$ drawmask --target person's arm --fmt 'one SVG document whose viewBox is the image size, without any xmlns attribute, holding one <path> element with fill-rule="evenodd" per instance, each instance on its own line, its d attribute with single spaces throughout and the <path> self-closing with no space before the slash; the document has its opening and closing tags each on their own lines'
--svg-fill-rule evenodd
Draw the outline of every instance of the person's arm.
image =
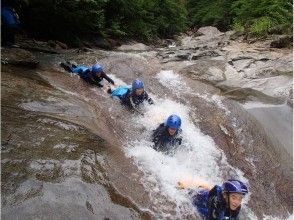
<svg viewBox="0 0 294 220">
<path fill-rule="evenodd" d="M 154 104 L 154 101 L 149 97 L 147 92 L 144 92 L 144 100 L 146 100 L 150 105 Z"/>
<path fill-rule="evenodd" d="M 190 189 L 200 188 L 208 190 L 211 190 L 212 188 L 212 186 L 210 184 L 199 179 L 193 178 L 186 178 L 188 179 L 180 180 L 178 183 L 178 188 L 183 189 L 191 188 Z"/>
<path fill-rule="evenodd" d="M 207 205 L 208 209 L 208 219 L 211 220 L 223 220 L 224 218 L 225 211 L 225 207 L 223 207 L 223 204 L 222 199 L 223 201 L 222 194 L 221 190 L 222 191 L 220 186 L 216 185 L 209 191 L 209 196 Z"/>
<path fill-rule="evenodd" d="M 160 137 L 160 125 L 157 129 L 153 130 L 152 137 L 152 141 L 156 147 L 159 143 Z"/>
<path fill-rule="evenodd" d="M 104 86 L 102 85 L 97 81 L 96 81 L 92 78 L 88 76 L 88 74 L 90 71 L 91 70 L 87 70 L 83 72 L 81 69 L 78 73 L 78 74 L 83 80 L 92 85 L 95 85 L 101 88 L 102 87 Z"/>
<path fill-rule="evenodd" d="M 103 72 L 102 73 L 102 77 L 107 80 L 107 81 L 113 85 L 115 84 L 114 81 Z"/>
<path fill-rule="evenodd" d="M 129 89 L 127 93 L 120 97 L 120 99 L 123 105 L 124 104 L 126 106 L 130 107 L 128 108 L 133 108 L 134 106 L 132 104 L 130 99 L 131 99 L 130 95 L 131 91 Z"/>
</svg>

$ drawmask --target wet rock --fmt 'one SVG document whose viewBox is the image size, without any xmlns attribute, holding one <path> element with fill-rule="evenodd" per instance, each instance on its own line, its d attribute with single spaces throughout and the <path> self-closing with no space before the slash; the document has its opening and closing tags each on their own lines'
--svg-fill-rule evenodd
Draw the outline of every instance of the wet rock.
<svg viewBox="0 0 294 220">
<path fill-rule="evenodd" d="M 93 207 L 89 201 L 86 201 L 86 206 L 88 210 L 94 214 Z"/>
<path fill-rule="evenodd" d="M 220 61 L 210 60 L 212 61 L 200 60 L 197 63 L 184 68 L 179 72 L 186 75 L 188 75 L 193 79 L 195 79 L 207 82 L 214 84 L 225 80 L 224 71 L 224 66 L 225 66 L 224 62 Z"/>
<path fill-rule="evenodd" d="M 50 41 L 47 42 L 48 46 L 49 46 L 57 50 L 68 49 L 68 46 L 66 44 L 59 41 L 48 40 Z"/>
<path fill-rule="evenodd" d="M 93 41 L 95 46 L 103 49 L 109 50 L 113 49 L 120 44 L 119 43 L 119 42 L 112 39 L 99 38 L 97 39 L 96 39 Z"/>
<path fill-rule="evenodd" d="M 179 54 L 175 56 L 183 60 L 190 60 L 191 59 L 191 55 L 193 54 L 190 53 L 186 53 L 188 54 Z"/>
<path fill-rule="evenodd" d="M 217 52 L 215 51 L 203 51 L 205 52 L 201 52 L 197 54 L 192 56 L 192 60 L 196 60 L 203 57 L 216 57 L 221 55 Z"/>
<path fill-rule="evenodd" d="M 27 39 L 28 40 L 24 40 L 18 43 L 20 47 L 20 48 L 31 51 L 36 51 L 46 53 L 54 54 L 58 54 L 59 52 L 59 51 L 55 49 L 56 43 L 53 41 L 45 42 L 33 40 Z"/>
<path fill-rule="evenodd" d="M 86 53 L 94 52 L 94 50 L 90 48 L 86 47 L 81 47 L 83 48 L 79 48 L 77 51 L 77 53 L 85 52 Z"/>
<path fill-rule="evenodd" d="M 66 50 L 67 48 L 68 50 L 68 46 L 64 43 L 59 41 L 55 41 L 55 43 L 61 47 L 61 48 Z"/>
<path fill-rule="evenodd" d="M 293 36 L 282 36 L 280 37 L 276 40 L 272 41 L 270 45 L 271 48 L 285 48 L 292 47 L 293 45 Z"/>
<path fill-rule="evenodd" d="M 293 108 L 293 88 L 291 88 L 289 92 L 289 96 L 287 102 L 288 105 Z"/>
<path fill-rule="evenodd" d="M 2 54 L 1 60 L 2 64 L 8 64 L 18 66 L 22 66 L 31 68 L 35 68 L 38 66 L 39 62 L 33 54 L 28 51 L 22 49 L 16 48 L 5 48 L 1 50 Z"/>
<path fill-rule="evenodd" d="M 37 161 L 34 161 L 30 166 L 33 171 L 36 172 L 36 177 L 38 180 L 45 181 L 57 181 L 63 174 L 63 173 L 61 165 L 58 161 L 45 161 L 41 160 Z"/>
<path fill-rule="evenodd" d="M 150 50 L 150 47 L 145 45 L 146 44 L 138 43 L 131 43 L 133 44 L 123 45 L 117 48 L 117 50 L 135 51 L 143 51 Z"/>
</svg>

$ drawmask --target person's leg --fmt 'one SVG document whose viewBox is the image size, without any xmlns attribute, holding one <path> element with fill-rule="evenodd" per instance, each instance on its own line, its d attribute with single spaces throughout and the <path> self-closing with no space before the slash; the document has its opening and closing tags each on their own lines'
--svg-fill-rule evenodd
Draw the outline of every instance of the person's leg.
<svg viewBox="0 0 294 220">
<path fill-rule="evenodd" d="M 67 71 L 71 73 L 73 72 L 72 67 L 71 69 L 71 64 L 67 63 L 69 62 L 63 63 L 64 62 L 60 63 L 61 68 L 62 67 Z"/>
</svg>

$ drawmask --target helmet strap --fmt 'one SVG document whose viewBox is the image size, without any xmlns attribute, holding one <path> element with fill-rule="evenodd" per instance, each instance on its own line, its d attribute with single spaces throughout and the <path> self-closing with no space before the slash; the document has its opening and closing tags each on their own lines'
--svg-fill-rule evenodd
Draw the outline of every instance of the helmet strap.
<svg viewBox="0 0 294 220">
<path fill-rule="evenodd" d="M 227 200 L 228 204 L 227 204 L 229 211 L 229 219 L 231 219 L 231 214 L 230 201 L 230 192 L 228 192 L 227 195 Z"/>
</svg>

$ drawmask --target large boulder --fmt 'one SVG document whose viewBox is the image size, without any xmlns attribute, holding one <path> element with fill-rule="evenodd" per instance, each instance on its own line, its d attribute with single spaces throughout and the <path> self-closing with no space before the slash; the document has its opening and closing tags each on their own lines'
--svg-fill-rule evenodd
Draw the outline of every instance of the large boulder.
<svg viewBox="0 0 294 220">
<path fill-rule="evenodd" d="M 206 27 L 202 27 L 197 30 L 197 33 L 200 35 L 205 35 L 211 37 L 215 37 L 215 36 L 223 34 L 223 33 L 219 31 L 216 27 L 208 26 Z"/>
</svg>

